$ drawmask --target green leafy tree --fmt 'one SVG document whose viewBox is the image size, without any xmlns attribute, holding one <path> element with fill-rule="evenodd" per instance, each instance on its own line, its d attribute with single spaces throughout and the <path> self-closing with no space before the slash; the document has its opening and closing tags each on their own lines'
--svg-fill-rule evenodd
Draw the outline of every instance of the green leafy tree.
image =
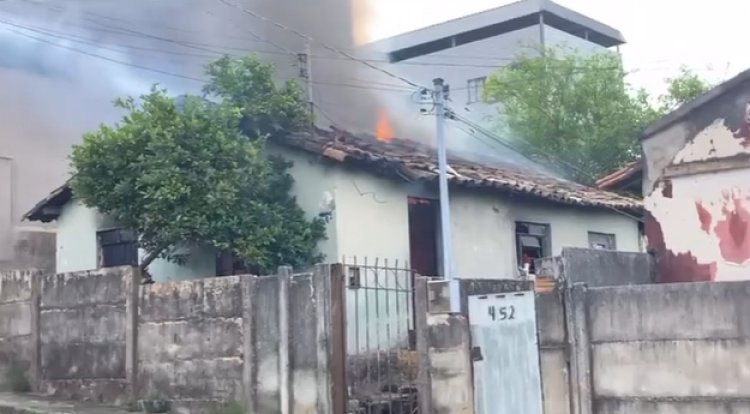
<svg viewBox="0 0 750 414">
<path fill-rule="evenodd" d="M 683 104 L 692 100 L 701 95 L 711 88 L 712 85 L 707 81 L 696 74 L 686 67 L 681 67 L 678 76 L 667 78 L 667 92 L 659 98 L 660 104 L 659 110 L 660 114 L 665 114 L 674 110 Z"/>
<path fill-rule="evenodd" d="M 504 134 L 514 138 L 525 154 L 568 172 L 571 178 L 583 183 L 590 183 L 600 176 L 611 171 L 636 158 L 640 152 L 638 138 L 647 125 L 655 120 L 668 109 L 703 92 L 709 86 L 685 69 L 679 77 L 670 80 L 669 93 L 660 99 L 661 107 L 655 107 L 646 91 L 633 89 L 625 80 L 625 73 L 619 55 L 610 52 L 584 55 L 576 52 L 551 48 L 534 55 L 520 55 L 513 64 L 499 70 L 488 79 L 485 86 L 485 100 L 491 103 L 499 103 L 498 126 Z"/>
<path fill-rule="evenodd" d="M 274 68 L 252 55 L 242 58 L 224 57 L 208 65 L 207 72 L 211 80 L 204 88 L 204 93 L 216 96 L 240 109 L 242 114 L 242 130 L 248 137 L 253 138 L 301 130 L 310 126 L 310 112 L 301 89 L 294 81 L 288 81 L 279 88 L 274 81 Z"/>
<path fill-rule="evenodd" d="M 248 64 L 246 72 L 254 83 L 237 85 L 245 94 L 265 97 L 265 101 L 239 106 L 231 99 L 216 105 L 196 97 L 186 97 L 181 104 L 161 90 L 153 90 L 137 103 L 134 99 L 118 100 L 117 105 L 129 112 L 118 125 L 102 126 L 96 131 L 85 135 L 83 143 L 75 147 L 71 158 L 73 171 L 72 188 L 77 199 L 107 215 L 139 235 L 139 247 L 147 252 L 140 265 L 144 270 L 157 257 L 180 262 L 185 260 L 186 246 L 201 246 L 230 252 L 247 270 L 262 273 L 268 272 L 280 265 L 303 266 L 319 259 L 316 250 L 317 242 L 324 237 L 324 224 L 319 219 L 309 221 L 290 193 L 294 181 L 288 171 L 290 164 L 278 158 L 269 158 L 265 151 L 266 137 L 274 132 L 297 127 L 307 120 L 303 107 L 294 110 L 290 102 L 297 102 L 296 92 L 291 88 L 271 89 L 273 71 L 253 58 L 242 60 Z M 286 106 L 286 112 L 277 112 L 277 105 Z M 251 135 L 242 126 L 253 125 Z M 263 122 L 249 124 L 253 119 Z"/>
</svg>

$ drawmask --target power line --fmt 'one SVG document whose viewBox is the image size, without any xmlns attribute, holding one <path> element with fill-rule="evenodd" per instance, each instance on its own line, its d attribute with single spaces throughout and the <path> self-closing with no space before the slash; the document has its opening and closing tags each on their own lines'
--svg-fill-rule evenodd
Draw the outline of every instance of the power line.
<svg viewBox="0 0 750 414">
<path fill-rule="evenodd" d="M 247 33 L 254 37 L 255 41 L 268 44 L 274 47 L 280 51 L 259 50 L 204 43 L 184 41 L 155 35 L 127 28 L 114 26 L 108 27 L 98 21 L 87 19 L 102 28 L 83 27 L 87 30 L 107 32 L 119 35 L 151 39 L 211 53 L 216 57 L 228 54 L 227 52 L 212 49 L 216 48 L 247 53 L 255 53 L 297 56 L 297 53 L 265 38 L 251 31 L 244 29 Z M 115 50 L 103 45 L 86 40 L 80 40 L 81 36 L 56 32 L 50 30 L 16 23 L 17 26 L 28 30 L 47 35 L 94 46 L 104 49 Z M 462 67 L 498 69 L 504 66 L 499 64 L 483 64 L 440 62 L 413 62 L 403 61 L 395 64 L 402 65 L 427 66 Z M 391 63 L 385 59 L 371 59 L 359 58 L 345 52 L 340 49 L 336 49 L 337 53 L 343 54 L 344 57 L 319 55 L 310 55 L 314 58 L 333 60 L 355 60 L 381 72 L 386 70 L 368 63 Z M 116 45 L 123 48 L 171 55 L 202 58 L 211 58 L 212 56 L 130 45 Z M 576 69 L 580 71 L 599 71 L 622 70 L 622 66 L 614 66 L 610 67 L 590 68 L 582 67 Z M 465 57 L 450 55 L 433 54 L 424 56 L 428 58 L 438 56 L 471 59 L 482 57 Z M 649 70 L 671 70 L 676 69 L 671 67 L 662 67 L 660 68 L 639 68 L 630 72 Z M 92 13 L 86 13 L 110 20 L 127 22 L 126 21 Z M 485 56 L 484 58 L 498 60 L 514 61 L 514 58 L 503 57 L 494 58 Z M 415 84 L 407 79 L 391 73 L 399 79 L 415 87 Z M 468 87 L 453 88 L 453 90 L 459 90 L 468 89 Z M 219 17 L 209 11 L 205 13 L 217 17 Z M 225 3 L 225 0 L 219 0 Z"/>
<path fill-rule="evenodd" d="M 290 32 L 307 41 L 313 43 L 317 43 L 328 50 L 341 55 L 353 61 L 359 62 L 364 65 L 416 88 L 425 88 L 425 87 L 370 63 L 364 60 L 355 57 L 349 53 L 329 45 L 327 43 L 315 40 L 314 38 L 297 30 L 286 26 L 273 20 L 260 15 L 235 3 L 232 3 L 227 0 L 218 0 L 223 3 L 263 21 L 271 24 L 283 30 Z"/>
<path fill-rule="evenodd" d="M 535 163 L 538 162 L 531 158 L 522 151 L 495 134 L 467 119 L 457 115 L 452 110 L 447 118 L 450 119 L 456 120 L 485 135 L 491 139 L 512 150 L 522 156 Z M 551 160 L 567 166 L 590 178 L 594 179 L 598 178 L 588 172 L 566 161 L 560 159 L 549 153 L 544 151 L 539 151 Z M 612 206 L 606 205 L 605 207 L 611 210 L 629 218 L 641 222 L 643 219 Z M 470 135 L 475 137 L 473 134 Z"/>
<path fill-rule="evenodd" d="M 262 37 L 256 33 L 249 29 L 243 27 L 242 30 L 246 32 L 259 42 L 266 43 L 280 50 L 281 51 L 296 57 L 299 54 L 290 50 L 276 43 Z M 212 12 L 206 10 L 206 14 L 210 15 L 218 19 L 220 18 Z M 234 22 L 231 26 L 238 27 Z"/>
<path fill-rule="evenodd" d="M 48 45 L 112 63 L 173 77 L 199 82 L 204 84 L 209 82 L 207 78 L 202 78 L 185 75 L 161 69 L 137 64 L 113 58 L 81 49 L 65 45 L 42 38 L 31 35 L 15 29 L 8 29 L 16 34 Z M 405 93 L 410 92 L 410 90 L 394 85 L 380 86 L 368 84 L 357 84 L 325 81 L 313 80 L 313 84 L 341 87 L 365 90 Z M 0 19 L 0 23 L 25 30 L 29 30 L 22 26 Z M 108 49 L 117 52 L 119 51 L 112 49 Z"/>
<path fill-rule="evenodd" d="M 63 45 L 30 35 L 14 29 L 8 29 L 12 32 L 30 39 L 56 47 L 107 61 L 118 64 L 142 70 L 184 79 L 205 83 L 204 79 L 197 78 L 159 69 L 127 62 L 79 49 Z M 13 26 L 15 25 L 0 20 L 0 23 Z"/>
</svg>

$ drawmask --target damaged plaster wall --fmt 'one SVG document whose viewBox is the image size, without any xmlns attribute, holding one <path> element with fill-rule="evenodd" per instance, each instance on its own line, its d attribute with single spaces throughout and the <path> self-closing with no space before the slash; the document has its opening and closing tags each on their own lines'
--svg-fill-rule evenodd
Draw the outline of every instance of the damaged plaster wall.
<svg viewBox="0 0 750 414">
<path fill-rule="evenodd" d="M 650 248 L 656 252 L 660 280 L 665 282 L 721 280 L 741 280 L 750 278 L 750 163 L 750 82 L 744 82 L 692 111 L 683 119 L 645 138 L 643 148 L 646 165 L 643 187 L 647 212 L 646 219 L 646 231 Z"/>
<path fill-rule="evenodd" d="M 308 216 L 315 217 L 322 213 L 328 214 L 328 239 L 321 244 L 321 249 L 326 255 L 326 261 L 333 262 L 345 257 L 348 262 L 356 257 L 361 263 L 366 256 L 372 265 L 375 259 L 388 260 L 392 266 L 397 259 L 402 264 L 410 260 L 408 202 L 408 196 L 437 199 L 437 192 L 418 183 L 401 182 L 377 176 L 371 173 L 319 162 L 319 158 L 292 150 L 276 148 L 275 153 L 294 161 L 293 174 L 301 180 L 292 190 Z M 516 276 L 516 255 L 514 223 L 518 221 L 549 224 L 551 229 L 551 255 L 559 255 L 564 247 L 589 247 L 588 232 L 614 234 L 619 251 L 640 252 L 638 224 L 633 218 L 612 210 L 565 206 L 534 198 L 460 189 L 451 191 L 451 205 L 455 270 L 460 277 L 475 278 L 511 278 Z"/>
</svg>

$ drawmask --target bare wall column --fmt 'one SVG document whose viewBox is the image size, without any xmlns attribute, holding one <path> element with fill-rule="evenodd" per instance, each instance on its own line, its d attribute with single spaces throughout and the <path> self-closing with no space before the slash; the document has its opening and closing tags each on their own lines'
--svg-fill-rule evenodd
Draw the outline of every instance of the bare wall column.
<svg viewBox="0 0 750 414">
<path fill-rule="evenodd" d="M 37 392 L 41 392 L 41 345 L 40 308 L 42 273 L 33 272 L 31 276 L 31 331 L 32 339 L 31 343 L 32 347 L 32 357 L 29 369 L 29 379 L 32 389 Z"/>
<path fill-rule="evenodd" d="M 429 357 L 431 384 L 432 412 L 444 414 L 474 413 L 472 366 L 470 346 L 470 336 L 468 320 L 463 314 L 429 314 L 426 321 L 429 328 Z"/>
<path fill-rule="evenodd" d="M 280 332 L 278 354 L 278 367 L 280 402 L 280 414 L 291 414 L 292 398 L 291 391 L 292 389 L 290 380 L 289 341 L 290 334 L 289 327 L 289 289 L 291 274 L 291 269 L 288 267 L 281 267 L 278 271 L 279 286 L 278 307 L 279 328 Z"/>
<path fill-rule="evenodd" d="M 332 381 L 329 360 L 329 343 L 331 336 L 331 321 L 330 316 L 331 294 L 331 267 L 328 265 L 317 265 L 315 269 L 312 282 L 315 303 L 316 323 L 316 355 L 317 365 L 316 369 L 317 401 L 317 411 L 323 413 L 328 413 L 332 412 L 332 391 L 331 387 Z"/>
<path fill-rule="evenodd" d="M 343 265 L 337 264 L 330 267 L 330 299 L 329 314 L 330 324 L 328 348 L 329 366 L 331 377 L 329 386 L 332 387 L 332 414 L 346 414 L 348 406 L 347 402 L 348 398 L 346 374 L 346 289 L 346 280 Z"/>
<path fill-rule="evenodd" d="M 242 305 L 243 339 L 243 394 L 246 406 L 250 409 L 254 408 L 254 403 L 257 399 L 258 391 L 255 381 L 257 374 L 257 358 L 255 346 L 256 342 L 255 329 L 256 329 L 254 304 L 256 291 L 255 286 L 256 276 L 243 276 L 240 280 L 241 285 Z"/>
<path fill-rule="evenodd" d="M 428 315 L 428 284 L 429 278 L 423 277 L 415 277 L 415 284 L 414 302 L 415 322 L 415 329 L 417 337 L 416 342 L 418 365 L 418 390 L 420 413 L 432 413 L 432 395 L 430 369 L 429 338 L 429 328 L 427 323 Z"/>
<path fill-rule="evenodd" d="M 126 357 L 125 366 L 129 397 L 134 402 L 137 398 L 137 376 L 138 368 L 137 364 L 138 358 L 138 317 L 141 279 L 139 268 L 132 267 L 129 272 L 124 273 L 125 282 L 126 308 Z"/>
<path fill-rule="evenodd" d="M 570 354 L 570 361 L 571 413 L 576 414 L 593 414 L 591 357 L 587 307 L 587 287 L 582 284 L 576 284 L 567 288 L 565 292 L 565 302 L 566 324 Z"/>
</svg>

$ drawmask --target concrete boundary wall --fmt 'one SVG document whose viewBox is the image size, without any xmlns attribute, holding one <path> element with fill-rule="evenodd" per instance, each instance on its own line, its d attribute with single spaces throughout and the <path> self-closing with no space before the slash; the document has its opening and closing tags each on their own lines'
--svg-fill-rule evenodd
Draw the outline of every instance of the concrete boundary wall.
<svg viewBox="0 0 750 414">
<path fill-rule="evenodd" d="M 54 275 L 29 272 L 4 273 L 0 275 L 0 369 L 13 362 L 25 368 L 34 387 L 42 392 L 69 399 L 121 403 L 138 400 L 169 400 L 179 412 L 205 413 L 219 403 L 238 403 L 251 412 L 326 413 L 345 413 L 344 330 L 344 276 L 340 265 L 318 265 L 312 273 L 292 274 L 290 269 L 282 268 L 273 277 L 235 276 L 142 286 L 137 268 L 122 268 Z"/>
<path fill-rule="evenodd" d="M 129 308 L 136 299 L 134 293 L 139 280 L 137 270 L 130 268 L 118 268 L 94 271 L 42 276 L 39 303 L 39 360 L 40 374 L 39 389 L 44 393 L 68 399 L 87 399 L 97 401 L 125 401 L 129 394 L 128 351 L 132 346 L 134 332 L 128 329 Z"/>
<path fill-rule="evenodd" d="M 537 304 L 546 413 L 603 414 L 639 413 L 644 414 L 750 413 L 750 282 L 724 282 L 647 285 L 594 288 L 578 285 L 566 290 L 538 296 Z"/>
<path fill-rule="evenodd" d="M 31 384 L 35 384 L 38 376 L 38 366 L 35 362 L 39 355 L 37 347 L 38 339 L 38 306 L 34 303 L 38 300 L 39 284 L 39 279 L 42 273 L 38 271 L 11 271 L 0 273 L 0 387 L 6 387 L 6 371 L 12 367 L 26 371 L 26 380 Z"/>
</svg>

